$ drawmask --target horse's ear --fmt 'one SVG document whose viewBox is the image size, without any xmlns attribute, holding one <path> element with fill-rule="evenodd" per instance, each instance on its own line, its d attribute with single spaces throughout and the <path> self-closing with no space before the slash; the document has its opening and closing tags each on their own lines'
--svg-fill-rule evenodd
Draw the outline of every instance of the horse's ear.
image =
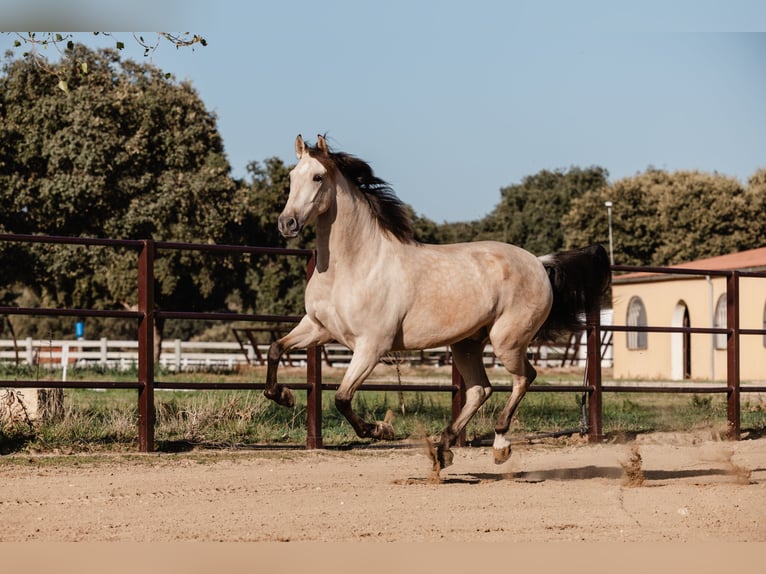
<svg viewBox="0 0 766 574">
<path fill-rule="evenodd" d="M 325 137 L 321 135 L 317 135 L 317 146 L 320 151 L 326 154 L 329 153 L 328 146 Z"/>
<path fill-rule="evenodd" d="M 306 152 L 306 146 L 303 139 L 299 133 L 295 141 L 295 149 L 297 157 L 300 160 Z"/>
</svg>

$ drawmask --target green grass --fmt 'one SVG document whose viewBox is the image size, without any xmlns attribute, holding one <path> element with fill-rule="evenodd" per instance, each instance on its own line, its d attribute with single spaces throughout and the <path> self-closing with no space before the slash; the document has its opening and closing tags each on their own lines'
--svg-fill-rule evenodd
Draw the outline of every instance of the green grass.
<svg viewBox="0 0 766 574">
<path fill-rule="evenodd" d="M 306 439 L 306 409 L 304 392 L 296 392 L 296 406 L 292 409 L 283 408 L 265 399 L 260 391 L 173 391 L 155 390 L 156 421 L 155 438 L 157 450 L 171 451 L 199 446 L 216 447 L 243 447 L 262 444 L 303 445 Z M 20 421 L 0 421 L 0 453 L 43 452 L 136 451 L 138 442 L 137 419 L 137 391 L 67 389 L 64 394 L 64 414 L 59 420 L 30 424 Z M 603 399 L 603 429 L 605 434 L 614 435 L 662 431 L 679 431 L 710 427 L 724 428 L 726 421 L 726 404 L 724 395 L 684 395 L 625 393 L 606 393 Z M 395 415 L 393 423 L 399 440 L 423 434 L 436 435 L 449 423 L 451 393 L 362 391 L 355 396 L 354 407 L 365 420 L 382 420 L 390 409 Z M 530 392 L 521 404 L 511 428 L 512 434 L 523 434 L 579 429 L 581 424 L 581 392 Z M 323 440 L 325 445 L 350 445 L 370 442 L 357 438 L 350 426 L 334 407 L 332 392 L 325 392 L 323 399 Z M 495 392 L 466 428 L 468 441 L 491 439 L 495 421 L 509 396 L 507 392 Z M 760 433 L 766 429 L 766 404 L 742 395 L 742 428 Z M 165 373 L 161 380 L 252 380 L 262 374 L 245 373 L 226 375 L 196 374 L 177 376 Z M 135 373 L 72 371 L 72 379 L 77 376 L 85 380 L 135 380 Z M 560 382 L 560 376 L 540 377 L 550 383 Z M 337 380 L 338 374 L 327 373 L 326 382 Z"/>
</svg>

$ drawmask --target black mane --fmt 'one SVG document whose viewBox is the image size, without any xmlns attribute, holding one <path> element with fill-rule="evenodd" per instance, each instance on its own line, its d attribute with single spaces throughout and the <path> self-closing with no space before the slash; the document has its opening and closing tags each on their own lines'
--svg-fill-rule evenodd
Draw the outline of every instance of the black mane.
<svg viewBox="0 0 766 574">
<path fill-rule="evenodd" d="M 397 196 L 389 184 L 375 175 L 370 165 L 355 156 L 346 153 L 329 151 L 326 153 L 317 147 L 308 147 L 309 154 L 320 162 L 329 170 L 337 169 L 344 177 L 356 185 L 366 199 L 373 216 L 383 230 L 404 243 L 414 242 L 414 230 L 408 208 Z"/>
</svg>

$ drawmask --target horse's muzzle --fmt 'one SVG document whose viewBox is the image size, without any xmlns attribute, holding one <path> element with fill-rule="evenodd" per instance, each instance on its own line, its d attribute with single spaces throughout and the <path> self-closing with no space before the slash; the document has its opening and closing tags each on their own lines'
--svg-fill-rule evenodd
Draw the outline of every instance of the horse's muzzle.
<svg viewBox="0 0 766 574">
<path fill-rule="evenodd" d="M 280 216 L 278 220 L 278 229 L 282 236 L 286 238 L 292 238 L 297 236 L 301 230 L 302 227 L 296 218 L 291 216 Z"/>
</svg>

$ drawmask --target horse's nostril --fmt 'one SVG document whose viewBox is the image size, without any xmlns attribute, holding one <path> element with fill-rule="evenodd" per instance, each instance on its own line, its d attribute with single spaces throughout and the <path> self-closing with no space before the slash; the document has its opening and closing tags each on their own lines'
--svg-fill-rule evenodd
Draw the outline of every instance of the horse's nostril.
<svg viewBox="0 0 766 574">
<path fill-rule="evenodd" d="M 278 227 L 281 234 L 285 235 L 295 235 L 299 231 L 300 227 L 299 223 L 295 217 L 286 217 L 284 218 L 279 218 L 278 223 Z"/>
</svg>

